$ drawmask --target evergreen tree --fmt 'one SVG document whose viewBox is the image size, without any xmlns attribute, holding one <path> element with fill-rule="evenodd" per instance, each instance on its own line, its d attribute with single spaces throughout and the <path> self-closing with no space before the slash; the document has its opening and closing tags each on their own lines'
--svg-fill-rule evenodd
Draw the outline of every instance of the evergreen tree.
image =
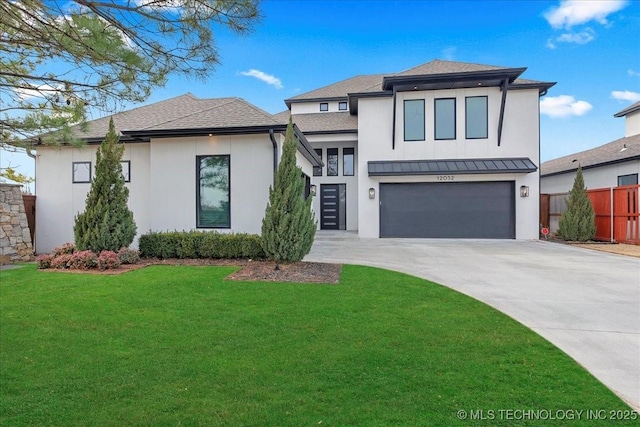
<svg viewBox="0 0 640 427">
<path fill-rule="evenodd" d="M 294 135 L 291 117 L 286 132 L 281 162 L 277 169 L 275 182 L 269 191 L 269 201 L 262 224 L 262 244 L 267 257 L 278 262 L 298 262 L 311 250 L 317 226 L 311 207 L 312 197 L 304 198 L 304 188 L 305 184 L 301 168 L 296 163 L 296 155 L 298 142 Z"/>
<path fill-rule="evenodd" d="M 103 250 L 117 251 L 122 247 L 129 247 L 136 234 L 136 226 L 132 214 L 127 205 L 129 190 L 125 187 L 122 172 L 121 160 L 125 145 L 118 144 L 119 138 L 111 118 L 108 132 L 96 154 L 96 160 L 95 175 L 87 198 L 85 211 L 75 218 L 74 234 L 76 249 L 81 250 L 89 249 L 97 253 Z"/>
<path fill-rule="evenodd" d="M 564 240 L 573 241 L 584 241 L 591 240 L 596 234 L 595 213 L 591 202 L 588 197 L 587 190 L 585 186 L 581 166 L 579 166 L 577 172 L 572 188 L 567 199 L 567 211 L 563 213 L 560 219 L 558 233 Z"/>
</svg>

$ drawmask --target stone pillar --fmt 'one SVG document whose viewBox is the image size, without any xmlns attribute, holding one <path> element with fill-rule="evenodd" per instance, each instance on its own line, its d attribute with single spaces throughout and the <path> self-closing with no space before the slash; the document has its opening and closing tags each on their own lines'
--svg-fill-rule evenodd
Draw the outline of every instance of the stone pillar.
<svg viewBox="0 0 640 427">
<path fill-rule="evenodd" d="M 0 183 L 0 265 L 16 262 L 33 261 L 33 248 L 31 242 L 30 232 L 27 221 L 20 185 Z"/>
</svg>

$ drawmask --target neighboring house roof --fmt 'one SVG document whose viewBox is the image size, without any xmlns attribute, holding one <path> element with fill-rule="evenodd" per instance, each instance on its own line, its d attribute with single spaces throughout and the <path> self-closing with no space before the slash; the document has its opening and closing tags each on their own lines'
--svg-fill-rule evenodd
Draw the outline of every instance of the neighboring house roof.
<svg viewBox="0 0 640 427">
<path fill-rule="evenodd" d="M 638 111 L 640 110 L 640 101 L 638 101 L 630 106 L 615 114 L 614 113 L 614 117 L 622 117 L 633 112 Z"/>
<path fill-rule="evenodd" d="M 540 169 L 542 177 L 556 175 L 576 171 L 579 164 L 583 169 L 586 169 L 640 159 L 640 134 L 622 138 L 595 148 L 587 150 L 552 160 L 542 163 Z"/>
<path fill-rule="evenodd" d="M 325 113 L 297 114 L 293 116 L 293 121 L 302 132 L 309 135 L 316 133 L 328 134 L 331 133 L 357 133 L 358 129 L 358 121 L 357 116 L 352 115 L 347 112 L 327 112 Z M 288 123 L 290 113 L 289 109 L 275 115 L 276 120 Z"/>
</svg>

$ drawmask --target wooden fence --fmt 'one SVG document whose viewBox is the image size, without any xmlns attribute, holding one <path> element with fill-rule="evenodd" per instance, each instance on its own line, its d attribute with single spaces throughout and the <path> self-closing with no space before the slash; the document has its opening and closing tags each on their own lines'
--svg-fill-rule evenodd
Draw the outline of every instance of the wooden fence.
<svg viewBox="0 0 640 427">
<path fill-rule="evenodd" d="M 592 203 L 596 216 L 596 240 L 624 243 L 640 244 L 640 184 L 612 188 L 592 189 L 587 191 L 588 196 Z M 567 193 L 559 194 L 541 194 L 540 222 L 543 226 L 548 223 L 551 231 L 556 233 L 560 216 L 566 209 L 566 201 Z"/>
</svg>

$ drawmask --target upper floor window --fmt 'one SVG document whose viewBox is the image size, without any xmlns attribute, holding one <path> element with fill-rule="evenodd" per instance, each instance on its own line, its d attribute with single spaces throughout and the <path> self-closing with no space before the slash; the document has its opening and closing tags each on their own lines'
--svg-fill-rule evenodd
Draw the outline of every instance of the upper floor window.
<svg viewBox="0 0 640 427">
<path fill-rule="evenodd" d="M 347 109 L 347 102 L 339 102 L 338 107 L 339 110 L 342 111 L 346 111 Z"/>
<path fill-rule="evenodd" d="M 354 148 L 343 148 L 343 176 L 354 176 Z"/>
<path fill-rule="evenodd" d="M 130 161 L 128 160 L 126 161 L 122 161 L 120 162 L 122 169 L 122 175 L 124 179 L 125 182 L 130 182 Z"/>
<path fill-rule="evenodd" d="M 445 98 L 441 99 L 435 99 L 434 104 L 435 124 L 434 128 L 435 136 L 434 136 L 436 140 L 443 140 L 456 139 L 456 102 L 455 98 Z"/>
<path fill-rule="evenodd" d="M 322 166 L 314 166 L 313 169 L 313 176 L 322 176 Z M 314 149 L 315 152 L 322 161 L 322 157 L 323 159 L 322 149 Z"/>
<path fill-rule="evenodd" d="M 338 176 L 338 148 L 328 148 L 327 151 L 327 176 Z"/>
<path fill-rule="evenodd" d="M 72 183 L 91 183 L 91 162 L 72 162 Z"/>
<path fill-rule="evenodd" d="M 421 141 L 425 140 L 425 100 L 404 100 L 404 141 Z"/>
<path fill-rule="evenodd" d="M 320 103 L 320 111 L 328 111 L 328 103 Z"/>
<path fill-rule="evenodd" d="M 637 185 L 638 183 L 638 174 L 636 173 L 634 174 L 630 174 L 618 176 L 618 186 Z"/>
<path fill-rule="evenodd" d="M 468 97 L 465 99 L 466 131 L 466 139 L 475 139 L 488 138 L 488 109 L 487 96 L 479 96 L 475 97 Z"/>
<path fill-rule="evenodd" d="M 211 156 L 196 156 L 197 179 L 196 188 L 196 226 L 199 228 L 230 228 L 230 155 L 213 155 Z"/>
</svg>

